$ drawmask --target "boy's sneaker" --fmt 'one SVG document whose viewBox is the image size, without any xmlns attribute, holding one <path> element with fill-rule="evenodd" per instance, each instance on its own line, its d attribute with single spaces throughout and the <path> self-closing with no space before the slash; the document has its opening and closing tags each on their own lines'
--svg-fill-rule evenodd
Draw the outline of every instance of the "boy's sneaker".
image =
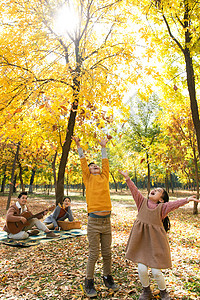
<svg viewBox="0 0 200 300">
<path fill-rule="evenodd" d="M 160 290 L 160 295 L 162 300 L 170 300 L 170 298 L 169 294 L 166 289 L 164 290 Z"/>
<path fill-rule="evenodd" d="M 106 287 L 112 289 L 114 291 L 118 291 L 119 288 L 114 282 L 112 275 L 106 275 L 108 276 L 103 276 L 103 280 Z"/>
<path fill-rule="evenodd" d="M 29 231 L 28 232 L 29 236 L 33 236 L 38 235 L 40 231 L 36 229 L 34 229 Z"/>
<path fill-rule="evenodd" d="M 46 234 L 47 239 L 48 238 L 59 238 L 59 235 L 56 234 L 52 231 L 48 232 Z"/>
<path fill-rule="evenodd" d="M 89 279 L 85 278 L 85 288 L 86 296 L 90 298 L 98 296 L 97 295 L 97 294 L 96 290 L 94 286 L 94 279 Z"/>
</svg>

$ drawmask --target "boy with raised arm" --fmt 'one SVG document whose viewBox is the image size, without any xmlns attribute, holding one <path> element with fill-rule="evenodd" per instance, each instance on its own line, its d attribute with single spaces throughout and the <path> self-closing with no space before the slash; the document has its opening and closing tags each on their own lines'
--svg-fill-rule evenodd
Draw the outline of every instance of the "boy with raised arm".
<svg viewBox="0 0 200 300">
<path fill-rule="evenodd" d="M 82 149 L 80 145 L 80 140 L 76 137 L 72 137 L 77 146 L 81 164 L 83 179 L 86 189 L 86 198 L 88 215 L 87 234 L 89 245 L 89 255 L 87 263 L 85 283 L 85 289 L 87 297 L 96 297 L 97 293 L 94 284 L 94 274 L 95 264 L 99 256 L 100 246 L 101 244 L 101 252 L 103 259 L 103 280 L 106 287 L 118 291 L 118 286 L 114 282 L 111 272 L 111 244 L 112 240 L 111 223 L 110 217 L 111 213 L 111 202 L 109 188 L 109 164 L 106 152 L 106 145 L 109 140 L 103 139 L 98 143 L 101 145 L 102 159 L 102 172 L 99 166 L 92 162 L 88 165 Z"/>
</svg>

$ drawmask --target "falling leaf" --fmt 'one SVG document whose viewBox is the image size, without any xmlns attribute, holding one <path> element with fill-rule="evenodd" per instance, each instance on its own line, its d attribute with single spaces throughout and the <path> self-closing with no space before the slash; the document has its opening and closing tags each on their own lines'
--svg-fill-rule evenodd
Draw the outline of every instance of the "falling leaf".
<svg viewBox="0 0 200 300">
<path fill-rule="evenodd" d="M 68 108 L 65 106 L 62 105 L 60 106 L 63 110 L 68 111 Z"/>
<path fill-rule="evenodd" d="M 108 135 L 106 135 L 108 140 L 111 140 L 112 138 L 112 136 L 107 134 Z"/>
</svg>

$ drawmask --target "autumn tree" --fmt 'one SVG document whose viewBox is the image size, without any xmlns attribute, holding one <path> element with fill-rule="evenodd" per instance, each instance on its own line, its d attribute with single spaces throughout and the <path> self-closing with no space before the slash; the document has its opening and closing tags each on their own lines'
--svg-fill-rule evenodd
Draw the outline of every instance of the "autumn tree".
<svg viewBox="0 0 200 300">
<path fill-rule="evenodd" d="M 11 162 L 11 154 L 7 147 L 4 143 L 1 143 L 0 152 L 1 159 L 0 163 L 0 167 L 1 173 L 0 172 L 1 186 L 1 192 L 4 193 L 5 189 L 6 182 L 8 177 L 8 173 Z"/>
<path fill-rule="evenodd" d="M 158 83 L 163 80 L 162 89 L 163 93 L 169 98 L 170 88 L 168 81 L 175 83 L 171 87 L 171 91 L 174 87 L 175 92 L 179 88 L 184 89 L 187 87 L 189 95 L 192 117 L 196 134 L 199 156 L 200 158 L 200 127 L 199 112 L 197 98 L 197 91 L 199 71 L 199 45 L 200 41 L 199 37 L 200 33 L 199 28 L 199 21 L 200 5 L 199 1 L 188 0 L 166 1 L 146 1 L 140 2 L 140 8 L 142 12 L 146 17 L 147 21 L 150 26 L 152 35 L 152 39 L 157 47 L 157 49 L 161 59 L 166 66 L 165 72 L 163 69 L 163 77 L 158 79 Z"/>
<path fill-rule="evenodd" d="M 176 172 L 179 176 L 181 182 L 186 175 L 190 181 L 194 181 L 197 191 L 197 198 L 199 198 L 199 169 L 198 154 L 196 138 L 195 131 L 191 115 L 188 115 L 188 109 L 187 104 L 183 105 L 179 103 L 174 103 L 173 108 L 171 106 L 167 107 L 163 117 L 160 121 L 163 133 L 165 133 L 165 137 L 161 138 L 162 143 L 162 147 L 159 147 L 157 154 L 158 159 L 162 161 L 162 164 L 164 164 L 166 169 Z M 194 215 L 198 213 L 197 207 L 199 203 L 194 203 L 193 211 Z M 167 118 L 168 122 L 164 122 Z M 184 102 L 183 98 L 181 102 Z"/>
<path fill-rule="evenodd" d="M 123 138 L 127 148 L 135 151 L 139 153 L 142 153 L 146 156 L 141 160 L 141 164 L 145 160 L 147 167 L 147 176 L 148 180 L 147 187 L 148 192 L 150 192 L 150 162 L 151 160 L 150 155 L 150 151 L 158 136 L 160 132 L 160 128 L 156 123 L 157 115 L 159 108 L 157 96 L 153 94 L 148 98 L 143 94 L 138 94 L 134 99 L 130 99 L 131 111 L 130 116 L 123 132 Z"/>
<path fill-rule="evenodd" d="M 61 153 L 58 170 L 56 192 L 56 201 L 61 203 L 64 193 L 64 174 L 71 144 L 71 137 L 74 132 L 75 122 L 77 122 L 77 133 L 84 133 L 84 124 L 86 120 L 95 127 L 102 126 L 111 120 L 113 114 L 112 107 L 120 106 L 123 93 L 126 88 L 123 83 L 130 75 L 126 75 L 126 67 L 133 58 L 134 42 L 132 38 L 128 39 L 123 29 L 127 18 L 122 9 L 122 2 L 118 0 L 96 1 L 91 0 L 83 1 L 79 0 L 69 1 L 45 1 L 37 0 L 25 2 L 21 0 L 14 1 L 10 0 L 1 4 L 2 25 L 4 33 L 1 37 L 1 50 L 0 65 L 4 76 L 1 80 L 1 96 L 2 100 L 0 109 L 2 113 L 1 124 L 4 124 L 3 117 L 8 116 L 7 121 L 11 121 L 13 116 L 21 113 L 21 110 L 32 107 L 46 96 L 48 100 L 49 108 L 47 115 L 51 115 L 53 109 L 57 115 L 57 123 L 66 122 L 60 136 L 57 124 L 51 125 L 53 136 L 56 132 L 61 138 L 56 147 L 57 151 Z M 64 19 L 70 21 L 61 33 L 57 28 L 55 21 L 60 11 L 64 14 Z M 66 112 L 63 120 L 61 111 Z M 123 69 L 123 78 L 119 75 Z M 130 81 L 135 79 L 132 75 Z M 109 107 L 105 111 L 103 107 Z"/>
</svg>

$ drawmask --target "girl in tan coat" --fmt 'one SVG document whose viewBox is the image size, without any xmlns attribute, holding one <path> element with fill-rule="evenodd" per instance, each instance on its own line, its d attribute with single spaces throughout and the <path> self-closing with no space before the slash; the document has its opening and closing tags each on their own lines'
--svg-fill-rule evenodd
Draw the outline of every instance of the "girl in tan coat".
<svg viewBox="0 0 200 300">
<path fill-rule="evenodd" d="M 169 300 L 170 298 L 166 288 L 165 280 L 161 270 L 162 269 L 171 268 L 171 258 L 169 245 L 166 233 L 170 227 L 170 223 L 167 216 L 169 212 L 192 201 L 200 202 L 194 195 L 190 197 L 171 202 L 169 202 L 169 197 L 166 191 L 162 188 L 156 188 L 150 192 L 148 199 L 144 198 L 132 181 L 130 179 L 127 171 L 118 171 L 123 175 L 135 201 L 138 209 L 138 214 L 131 231 L 126 249 L 126 258 L 138 264 L 138 269 L 139 277 L 143 287 L 143 292 L 139 298 L 139 300 L 147 300 L 152 299 L 153 296 L 150 289 L 148 273 L 148 267 L 150 267 L 153 275 L 157 283 L 160 290 L 161 299 L 165 300 Z"/>
</svg>

